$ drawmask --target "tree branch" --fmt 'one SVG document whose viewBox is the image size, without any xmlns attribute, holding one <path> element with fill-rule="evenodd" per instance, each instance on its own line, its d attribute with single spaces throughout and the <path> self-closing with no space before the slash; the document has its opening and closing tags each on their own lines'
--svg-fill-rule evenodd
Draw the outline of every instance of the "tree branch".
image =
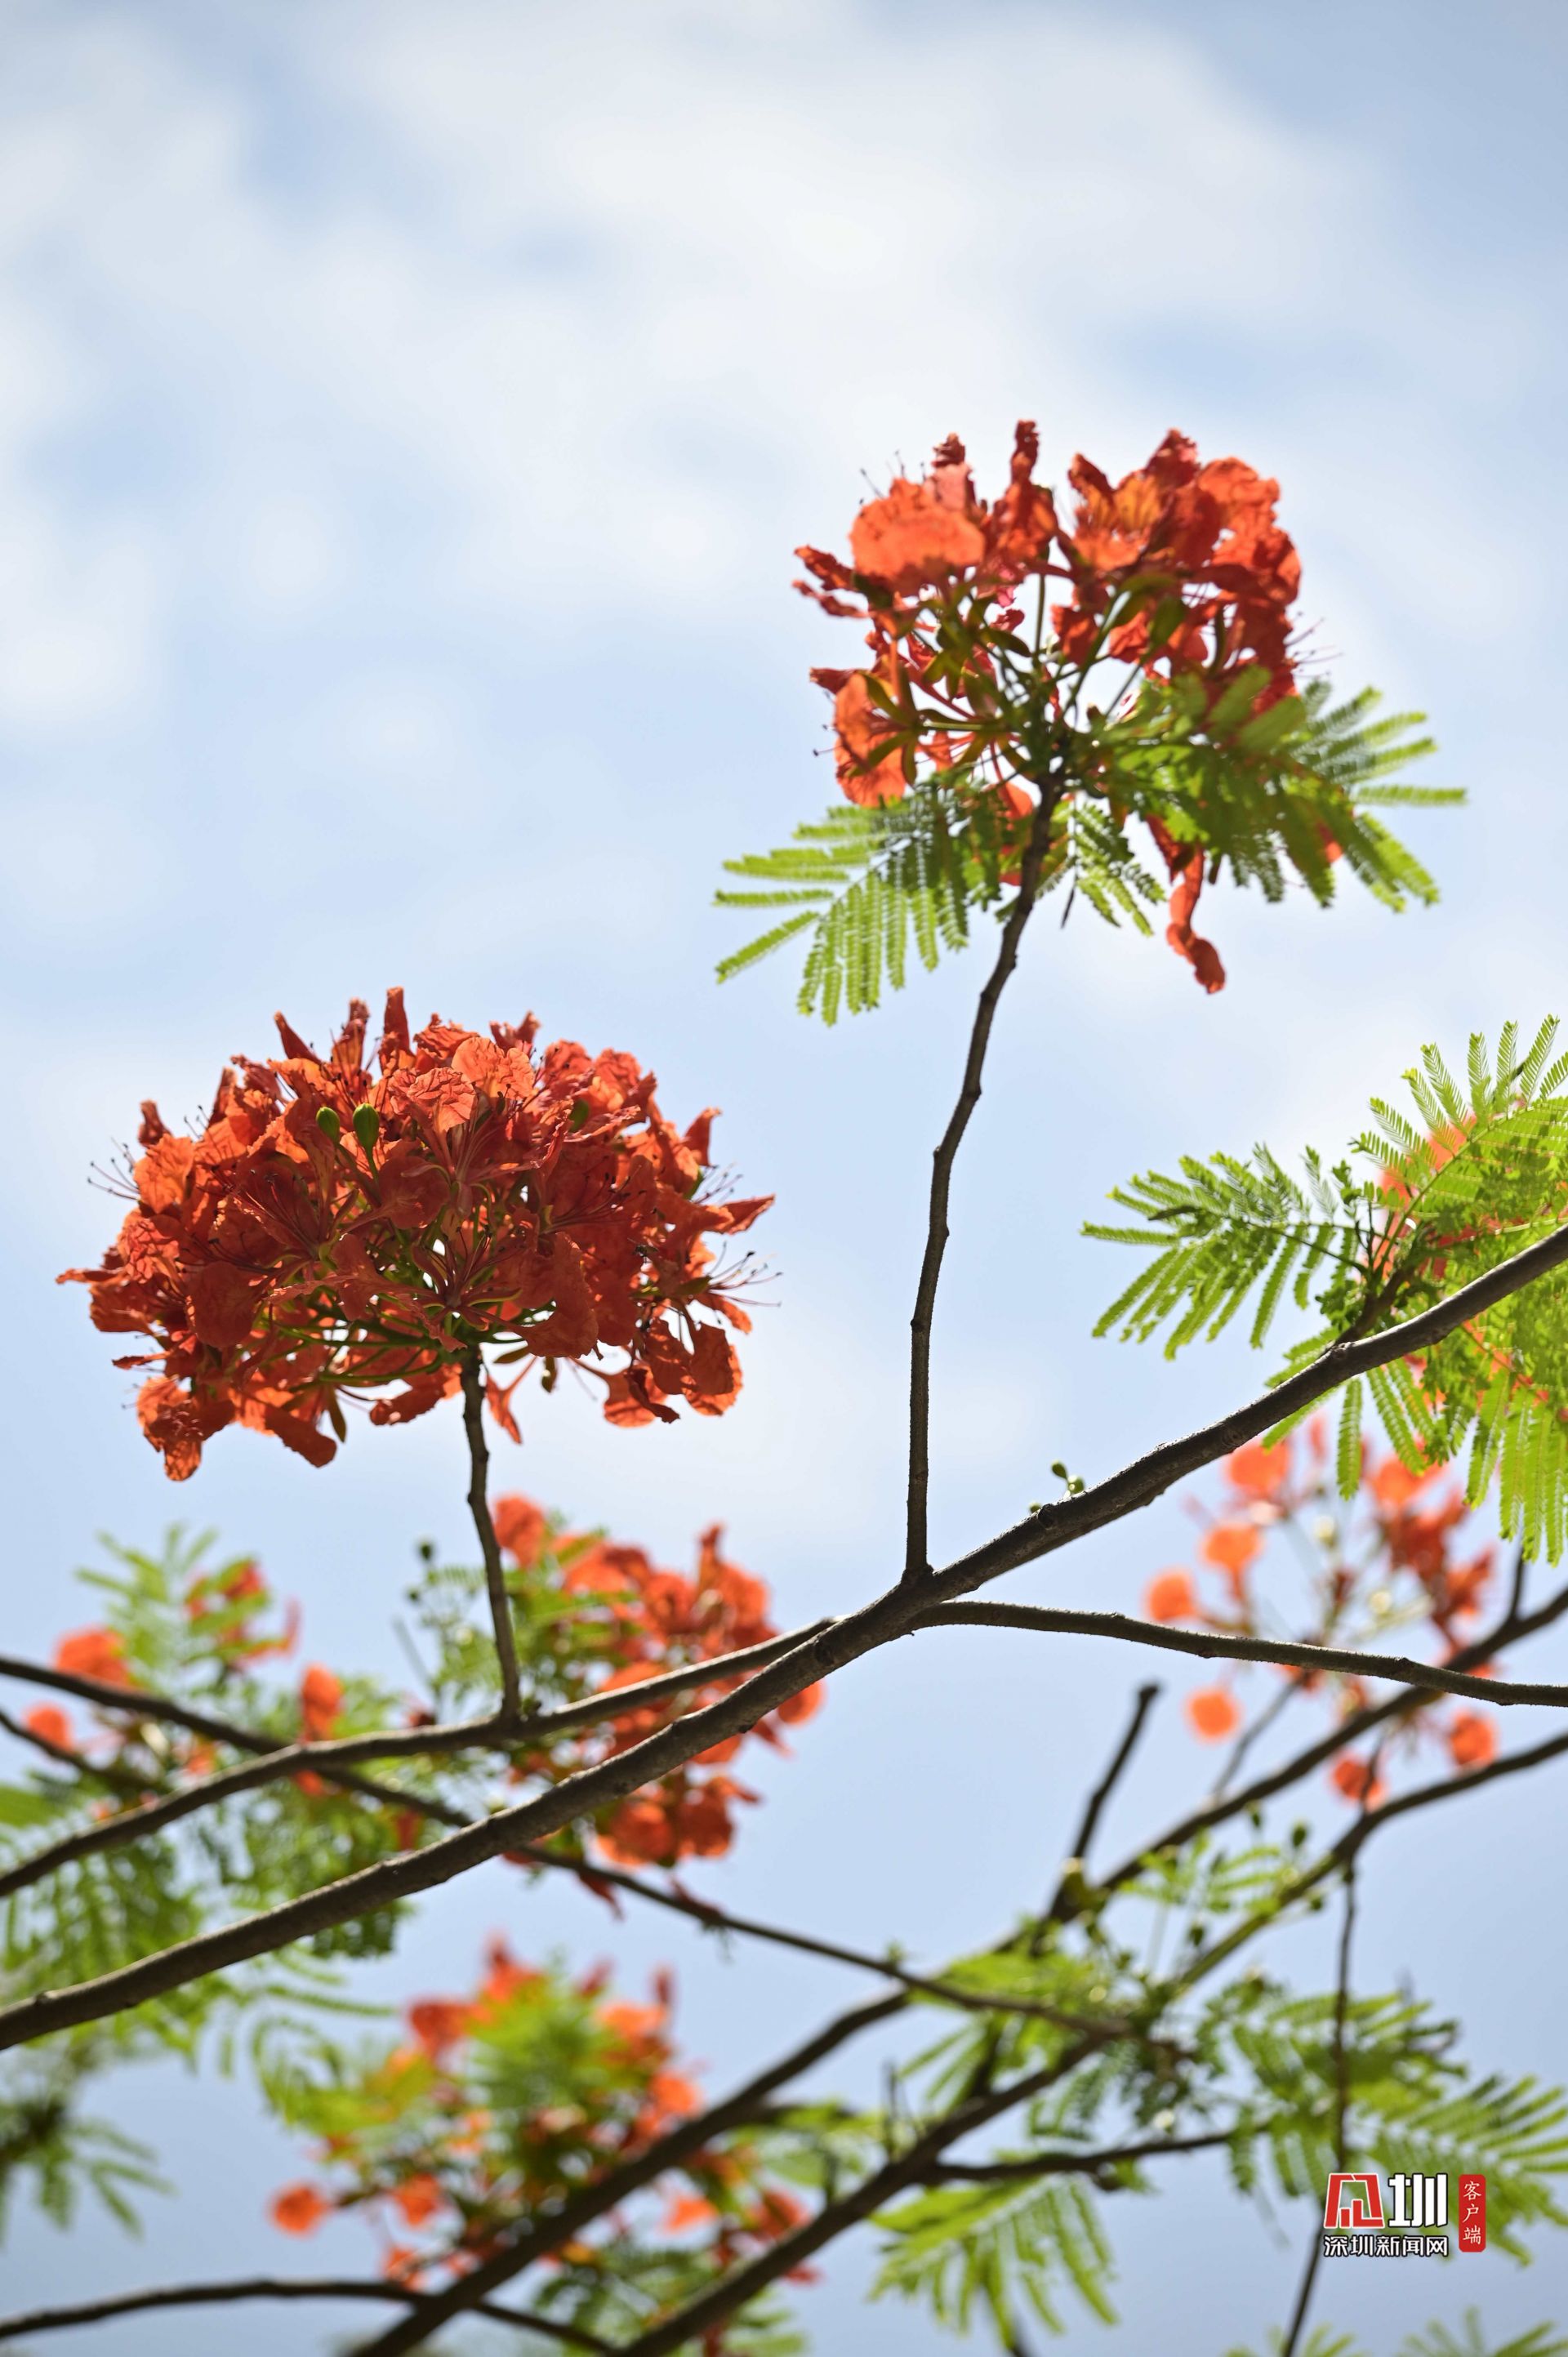
<svg viewBox="0 0 1568 2357">
<path fill-rule="evenodd" d="M 508 1727 L 514 1727 L 521 1716 L 521 1684 L 515 1634 L 504 1566 L 488 1501 L 487 1487 L 489 1454 L 483 1428 L 483 1379 L 481 1356 L 477 1347 L 466 1353 L 460 1365 L 465 1429 L 471 1469 L 467 1501 L 481 1550 L 502 1690 L 499 1717 Z"/>
<path fill-rule="evenodd" d="M 1568 1707 L 1568 1684 L 1521 1683 L 1480 1676 L 1410 1658 L 1309 1643 L 1184 1630 L 1121 1614 L 994 1603 L 936 1607 L 922 1616 L 919 1626 L 967 1625 L 1101 1637 L 1208 1658 L 1224 1658 L 1380 1679 L 1428 1692 L 1455 1694 L 1501 1706 Z"/>
<path fill-rule="evenodd" d="M 1151 2158 L 1188 2154 L 1224 2147 L 1230 2142 L 1234 2130 L 1220 2129 L 1183 2137 L 1157 2138 L 1086 2152 L 1054 2153 L 981 2164 L 943 2161 L 934 2166 L 922 2181 L 934 2186 L 950 2182 L 996 2183 L 1025 2182 L 1039 2177 L 1076 2174 L 1096 2175 L 1120 2166 Z"/>
<path fill-rule="evenodd" d="M 1189 1814 L 1122 1861 L 1114 1870 L 1097 1878 L 1097 1889 L 1106 1892 L 1134 1878 L 1152 1855 L 1176 1850 L 1197 1836 L 1278 1795 L 1373 1728 L 1411 1712 L 1417 1706 L 1411 1693 L 1402 1692 L 1354 1714 L 1282 1766 Z M 1494 1629 L 1454 1655 L 1454 1665 L 1466 1666 L 1489 1659 L 1500 1647 L 1538 1632 L 1568 1613 L 1568 1585 L 1540 1608 L 1516 1620 L 1505 1617 Z"/>
<path fill-rule="evenodd" d="M 933 1157 L 926 1239 L 911 1322 L 908 1501 L 905 1580 L 919 1580 L 928 1575 L 928 1511 L 929 1475 L 929 1380 L 931 1336 L 935 1302 L 946 1245 L 952 1171 L 964 1134 L 981 1098 L 983 1066 L 1000 998 L 1016 964 L 1020 942 L 1032 913 L 1049 837 L 1056 796 L 1042 786 L 1022 859 L 1016 893 L 1004 922 L 994 966 L 981 994 L 971 1035 L 959 1097 Z"/>
<path fill-rule="evenodd" d="M 1349 2095 L 1346 2036 L 1349 2001 L 1350 1960 L 1356 1915 L 1356 1883 L 1353 1854 L 1345 1867 L 1345 1902 L 1337 1952 L 1333 2050 L 1335 2071 L 1335 2166 L 1342 2171 L 1347 2166 L 1347 2124 Z M 1281 2357 L 1294 2357 L 1309 2310 L 1324 2240 L 1322 2222 L 1315 2221 L 1308 2255 L 1292 2317 L 1284 2336 Z"/>
<path fill-rule="evenodd" d="M 1324 1397 L 1354 1377 L 1430 1348 L 1456 1329 L 1568 1262 L 1568 1222 L 1552 1233 L 1508 1258 L 1440 1303 L 1380 1332 L 1333 1345 L 1322 1356 L 1249 1403 L 1186 1437 L 1160 1445 L 1106 1480 L 1072 1496 L 1048 1503 L 939 1574 L 943 1586 L 962 1593 L 1135 1512 L 1186 1478 Z"/>
<path fill-rule="evenodd" d="M 351 2278 L 277 2278 L 260 2276 L 230 2281 L 151 2288 L 70 2305 L 40 2309 L 0 2319 L 0 2341 L 36 2333 L 104 2321 L 140 2312 L 265 2300 L 291 2302 L 327 2299 L 397 2303 L 421 2316 L 427 2298 L 391 2281 Z M 596 2336 L 535 2313 L 480 2300 L 475 2311 L 495 2321 L 521 2327 L 566 2345 L 612 2356 L 611 2345 Z"/>
</svg>

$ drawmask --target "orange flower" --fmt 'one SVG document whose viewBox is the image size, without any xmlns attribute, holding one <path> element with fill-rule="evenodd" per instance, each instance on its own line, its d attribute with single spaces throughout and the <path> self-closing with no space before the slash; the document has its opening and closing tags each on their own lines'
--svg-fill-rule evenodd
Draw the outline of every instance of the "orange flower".
<svg viewBox="0 0 1568 2357">
<path fill-rule="evenodd" d="M 302 2236 L 312 2233 L 328 2213 L 332 2206 L 315 2188 L 306 2183 L 296 2183 L 283 2190 L 274 2197 L 269 2212 L 274 2223 L 286 2233 Z"/>
<path fill-rule="evenodd" d="M 787 1724 L 799 1724 L 815 1714 L 825 1696 L 825 1682 L 816 1681 L 779 1705 L 773 1716 Z"/>
<path fill-rule="evenodd" d="M 1241 1713 L 1232 1695 L 1223 1687 L 1213 1687 L 1196 1691 L 1187 1696 L 1185 1705 L 1186 1715 L 1195 1733 L 1204 1741 L 1221 1740 L 1235 1731 L 1241 1722 Z"/>
<path fill-rule="evenodd" d="M 708 1193 L 710 1110 L 681 1135 L 658 1109 L 652 1076 L 618 1050 L 593 1057 L 569 1040 L 534 1051 L 535 1023 L 493 1025 L 489 1038 L 435 1018 L 412 1039 L 399 990 L 389 995 L 375 1075 L 365 1060 L 369 1011 L 357 1000 L 328 1056 L 317 1056 L 280 1017 L 283 1057 L 226 1069 L 200 1135 L 178 1137 L 145 1105 L 132 1210 L 100 1266 L 63 1273 L 91 1288 L 92 1319 L 102 1331 L 149 1337 L 155 1347 L 119 1363 L 162 1368 L 143 1383 L 137 1413 L 174 1480 L 194 1472 L 206 1439 L 232 1423 L 269 1431 L 317 1466 L 334 1456 L 341 1394 L 372 1397 L 371 1421 L 394 1425 L 427 1412 L 456 1389 L 464 1355 L 492 1343 L 528 1368 L 572 1361 L 605 1384 L 605 1413 L 617 1424 L 674 1420 L 674 1396 L 703 1415 L 721 1415 L 736 1397 L 741 1376 L 726 1329 L 748 1329 L 736 1295 L 746 1270 L 719 1268 L 714 1242 L 748 1230 L 769 1199 L 716 1201 Z M 509 1393 L 489 1385 L 491 1411 L 513 1429 Z"/>
<path fill-rule="evenodd" d="M 72 1730 L 68 1714 L 58 1706 L 40 1704 L 27 1713 L 24 1723 L 28 1729 L 45 1742 L 61 1749 L 70 1749 L 72 1742 Z"/>
<path fill-rule="evenodd" d="M 897 478 L 886 496 L 871 500 L 859 510 L 849 537 L 855 570 L 897 590 L 908 591 L 944 581 L 954 573 L 979 564 L 985 554 L 985 534 L 975 522 L 946 502 L 930 486 Z"/>
<path fill-rule="evenodd" d="M 56 1645 L 55 1667 L 72 1674 L 107 1684 L 128 1686 L 133 1683 L 124 1661 L 124 1641 L 115 1631 L 94 1627 L 68 1634 Z"/>
<path fill-rule="evenodd" d="M 548 1521 L 543 1510 L 529 1499 L 513 1493 L 496 1499 L 491 1509 L 492 1522 L 499 1545 L 512 1555 L 520 1568 L 529 1569 L 538 1561 L 548 1530 Z"/>
<path fill-rule="evenodd" d="M 689 2192 L 672 2196 L 667 2205 L 661 2222 L 664 2231 L 672 2233 L 681 2233 L 693 2226 L 714 2224 L 721 2215 L 713 2203 L 703 2197 Z"/>
<path fill-rule="evenodd" d="M 1370 1475 L 1369 1484 L 1377 1503 L 1388 1512 L 1397 1512 L 1407 1507 L 1419 1491 L 1433 1480 L 1441 1468 L 1434 1467 L 1421 1472 L 1412 1472 L 1397 1457 L 1390 1455 Z"/>
<path fill-rule="evenodd" d="M 1461 1770 L 1473 1770 L 1489 1763 L 1497 1755 L 1498 1746 L 1495 1721 L 1482 1711 L 1471 1709 L 1458 1712 L 1449 1723 L 1446 1732 L 1447 1748 L 1454 1761 Z"/>
<path fill-rule="evenodd" d="M 419 2173 L 405 2179 L 392 2189 L 391 2198 L 409 2225 L 416 2229 L 426 2222 L 444 2204 L 446 2197 L 439 2181 L 429 2173 Z"/>
<path fill-rule="evenodd" d="M 1197 1598 L 1189 1577 L 1185 1570 L 1174 1569 L 1156 1576 L 1144 1590 L 1144 1609 L 1148 1619 L 1158 1622 L 1173 1622 L 1194 1617 L 1197 1609 Z"/>
<path fill-rule="evenodd" d="M 449 2050 L 466 2034 L 470 2018 L 468 2006 L 456 2000 L 427 1999 L 414 2002 L 408 2009 L 408 2022 L 419 2045 L 432 2061 L 440 2063 Z"/>
<path fill-rule="evenodd" d="M 1330 1781 L 1344 1797 L 1370 1810 L 1379 1807 L 1386 1796 L 1387 1786 L 1376 1773 L 1371 1762 L 1346 1753 L 1336 1762 L 1330 1772 Z"/>
<path fill-rule="evenodd" d="M 300 1729 L 302 1738 L 307 1741 L 324 1740 L 332 1735 L 344 1695 L 343 1684 L 333 1673 L 318 1664 L 312 1664 L 305 1671 L 300 1688 Z"/>
<path fill-rule="evenodd" d="M 1252 1523 L 1227 1522 L 1217 1524 L 1206 1533 L 1199 1543 L 1199 1552 L 1209 1564 L 1236 1577 L 1244 1573 L 1261 1551 L 1264 1543 L 1262 1532 Z"/>
<path fill-rule="evenodd" d="M 1262 1502 L 1277 1502 L 1289 1483 L 1292 1463 L 1292 1448 L 1289 1437 L 1271 1447 L 1259 1440 L 1245 1444 L 1224 1460 L 1223 1473 L 1231 1487 L 1250 1498 Z"/>
</svg>

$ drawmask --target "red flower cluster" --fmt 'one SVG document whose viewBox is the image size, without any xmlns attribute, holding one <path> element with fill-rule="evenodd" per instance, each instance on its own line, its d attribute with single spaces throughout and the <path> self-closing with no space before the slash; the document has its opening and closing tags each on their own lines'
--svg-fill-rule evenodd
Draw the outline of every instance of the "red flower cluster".
<svg viewBox="0 0 1568 2357">
<path fill-rule="evenodd" d="M 564 1590 L 606 1609 L 612 1626 L 602 1655 L 611 1665 L 597 1692 L 630 1687 L 668 1671 L 713 1660 L 775 1636 L 766 1584 L 722 1556 L 722 1525 L 703 1533 L 692 1577 L 658 1567 L 641 1548 L 604 1541 L 578 1556 L 561 1578 Z M 738 1734 L 716 1744 L 651 1787 L 614 1806 L 596 1829 L 604 1854 L 619 1864 L 674 1866 L 683 1856 L 717 1857 L 727 1851 L 734 1838 L 733 1807 L 757 1796 L 723 1770 L 746 1739 Z M 604 1758 L 629 1749 L 695 1703 L 714 1699 L 741 1682 L 722 1676 L 668 1703 L 632 1707 L 608 1724 L 594 1757 Z M 492 1519 L 502 1544 L 524 1571 L 537 1562 L 548 1524 L 541 1508 L 523 1497 L 498 1499 Z M 781 1749 L 780 1727 L 801 1723 L 819 1707 L 822 1689 L 818 1683 L 789 1699 L 750 1730 L 764 1742 Z M 575 1770 L 586 1763 L 580 1739 L 559 1762 L 561 1771 Z M 527 1761 L 524 1772 L 537 1772 L 547 1762 Z"/>
<path fill-rule="evenodd" d="M 1144 465 L 1115 483 L 1080 453 L 1068 471 L 1077 500 L 1070 529 L 1061 522 L 1051 493 L 1033 480 L 1039 443 L 1033 423 L 1018 423 L 1007 488 L 993 505 L 977 499 L 963 445 L 955 435 L 939 446 L 923 481 L 901 478 L 860 510 L 850 531 L 851 562 L 809 546 L 796 551 L 812 578 L 796 585 L 831 614 L 865 620 L 873 662 L 862 670 L 815 669 L 811 676 L 833 695 L 837 774 L 850 801 L 875 807 L 901 798 L 925 766 L 968 791 L 997 791 L 1020 839 L 1034 804 L 1027 733 L 1005 681 L 1020 676 L 1043 686 L 1054 712 L 1068 708 L 1087 673 L 1103 661 L 1127 662 L 1145 677 L 1197 682 L 1208 714 L 1242 674 L 1259 679 L 1247 717 L 1294 692 L 1290 612 L 1300 585 L 1299 556 L 1275 518 L 1278 485 L 1234 457 L 1200 464 L 1194 443 L 1173 430 Z M 1210 993 L 1225 982 L 1218 952 L 1191 928 L 1205 870 L 1201 846 L 1179 842 L 1156 820 L 1150 824 L 1173 884 L 1167 940 Z M 1026 582 L 1063 584 L 1068 594 L 1050 607 L 1055 639 L 1030 646 L 1019 637 Z"/>
<path fill-rule="evenodd" d="M 1456 1490 L 1434 1498 L 1431 1489 L 1445 1468 L 1413 1474 L 1391 1456 L 1363 1468 L 1366 1560 L 1354 1567 L 1343 1559 L 1345 1534 L 1332 1516 L 1302 1533 L 1326 1550 L 1323 1572 L 1315 1582 L 1316 1620 L 1307 1642 L 1373 1645 L 1391 1614 L 1424 1619 L 1442 1643 L 1441 1659 L 1451 1658 L 1473 1633 L 1457 1626 L 1478 1616 L 1495 1568 L 1492 1546 L 1456 1561 L 1450 1542 L 1469 1513 Z M 1308 1429 L 1308 1461 L 1298 1468 L 1292 1442 L 1247 1444 L 1224 1461 L 1227 1494 L 1219 1516 L 1208 1521 L 1198 1542 L 1199 1557 L 1224 1582 L 1224 1601 L 1210 1609 L 1186 1568 L 1164 1570 L 1148 1584 L 1143 1602 L 1147 1618 L 1160 1623 L 1193 1621 L 1218 1631 L 1251 1636 L 1268 1633 L 1267 1619 L 1251 1587 L 1251 1571 L 1274 1524 L 1304 1522 L 1308 1509 L 1326 1505 L 1330 1497 L 1321 1419 Z M 1438 1733 L 1456 1768 L 1466 1770 L 1486 1764 L 1497 1752 L 1495 1721 L 1484 1712 L 1464 1706 L 1444 1721 L 1431 1705 L 1415 1716 L 1399 1743 Z M 1204 1740 L 1223 1740 L 1241 1725 L 1241 1712 L 1229 1685 L 1218 1684 L 1192 1693 L 1185 1707 L 1193 1730 Z M 1354 1803 L 1375 1808 L 1387 1792 L 1378 1761 L 1346 1753 L 1329 1771 L 1336 1790 Z M 1305 1691 L 1330 1683 L 1344 1713 L 1353 1713 L 1369 1698 L 1361 1678 L 1293 1673 Z"/>
<path fill-rule="evenodd" d="M 724 1325 L 749 1326 L 708 1241 L 746 1230 L 771 1199 L 723 1203 L 705 1196 L 711 1112 L 679 1135 L 656 1106 L 653 1080 L 628 1055 L 558 1041 L 536 1055 L 533 1022 L 492 1025 L 489 1038 L 436 1019 L 411 1039 L 399 990 L 389 995 L 375 1077 L 365 1060 L 368 1010 L 357 1000 L 328 1057 L 317 1056 L 279 1017 L 283 1058 L 227 1068 L 200 1135 L 177 1135 L 145 1104 L 133 1208 L 101 1266 L 64 1273 L 91 1288 L 91 1317 L 102 1331 L 149 1335 L 158 1347 L 116 1364 L 162 1367 L 141 1389 L 142 1426 L 177 1480 L 195 1471 L 205 1439 L 232 1422 L 270 1431 L 317 1465 L 328 1461 L 344 1432 L 339 1396 L 377 1392 L 372 1422 L 406 1422 L 456 1389 L 460 1361 L 489 1344 L 514 1364 L 576 1363 L 606 1384 L 606 1415 L 623 1425 L 673 1418 L 672 1398 L 715 1415 L 734 1403 L 741 1374 Z M 510 1430 L 510 1394 L 490 1383 L 490 1408 Z"/>
<path fill-rule="evenodd" d="M 1173 430 L 1144 466 L 1112 485 L 1101 470 L 1079 454 L 1068 469 L 1077 498 L 1072 533 L 1060 534 L 1059 545 L 1073 584 L 1071 598 L 1052 610 L 1058 639 L 1070 662 L 1085 665 L 1103 654 L 1175 676 L 1180 671 L 1201 674 L 1216 697 L 1239 672 L 1257 663 L 1269 673 L 1261 708 L 1293 691 L 1289 611 L 1301 585 L 1299 556 L 1275 518 L 1279 485 L 1233 457 L 1200 465 L 1192 441 Z"/>
<path fill-rule="evenodd" d="M 384 2271 L 411 2285 L 463 2274 L 488 2256 L 519 2215 L 556 2196 L 563 2183 L 591 2183 L 702 2109 L 701 2093 L 677 2063 L 671 2030 L 672 1983 L 660 1973 L 646 2005 L 606 1996 L 602 1968 L 577 1979 L 521 1964 L 494 1942 L 482 1984 L 470 1998 L 424 1998 L 407 2008 L 409 2040 L 354 2080 L 333 2085 L 323 2111 L 320 2158 L 336 2175 L 327 2190 L 306 2179 L 284 2188 L 270 2205 L 274 2223 L 291 2234 L 309 2233 L 335 2211 L 356 2209 L 378 2218 L 387 2234 Z M 742 2136 L 696 2150 L 682 2163 L 660 2224 L 667 2234 L 706 2229 L 705 2247 L 720 2267 L 781 2237 L 803 2214 L 794 2197 L 767 2181 Z M 601 2257 L 596 2246 L 577 2241 L 562 2247 L 560 2263 L 592 2271 Z"/>
</svg>

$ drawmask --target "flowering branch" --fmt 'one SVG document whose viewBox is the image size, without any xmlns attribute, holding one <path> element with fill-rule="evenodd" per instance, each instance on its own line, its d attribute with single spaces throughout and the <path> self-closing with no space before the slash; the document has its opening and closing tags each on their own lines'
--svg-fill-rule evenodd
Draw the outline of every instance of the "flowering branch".
<svg viewBox="0 0 1568 2357">
<path fill-rule="evenodd" d="M 458 2280 L 428 2298 L 417 2319 L 403 2319 L 360 2351 L 360 2357 L 402 2357 L 452 2316 L 470 2309 L 477 2300 L 558 2248 L 590 2223 L 730 2129 L 754 2119 L 774 2092 L 870 2028 L 905 2008 L 908 1997 L 895 1994 L 841 2015 L 718 2104 L 684 2122 L 542 2216 L 533 2216 L 519 2233 Z"/>
</svg>

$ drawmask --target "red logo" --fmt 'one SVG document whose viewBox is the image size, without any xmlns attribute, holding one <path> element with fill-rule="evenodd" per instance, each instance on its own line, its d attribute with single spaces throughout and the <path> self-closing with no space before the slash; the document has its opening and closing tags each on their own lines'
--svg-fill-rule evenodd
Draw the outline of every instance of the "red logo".
<svg viewBox="0 0 1568 2357">
<path fill-rule="evenodd" d="M 1458 2247 L 1461 2252 L 1485 2251 L 1487 2240 L 1486 2217 L 1486 2179 L 1484 2175 L 1461 2175 L 1458 2179 Z"/>
<path fill-rule="evenodd" d="M 1381 2231 L 1385 2222 L 1379 2179 L 1374 2172 L 1353 2173 L 1337 2172 L 1328 2177 L 1324 2216 L 1325 2230 L 1347 2232 Z"/>
</svg>

